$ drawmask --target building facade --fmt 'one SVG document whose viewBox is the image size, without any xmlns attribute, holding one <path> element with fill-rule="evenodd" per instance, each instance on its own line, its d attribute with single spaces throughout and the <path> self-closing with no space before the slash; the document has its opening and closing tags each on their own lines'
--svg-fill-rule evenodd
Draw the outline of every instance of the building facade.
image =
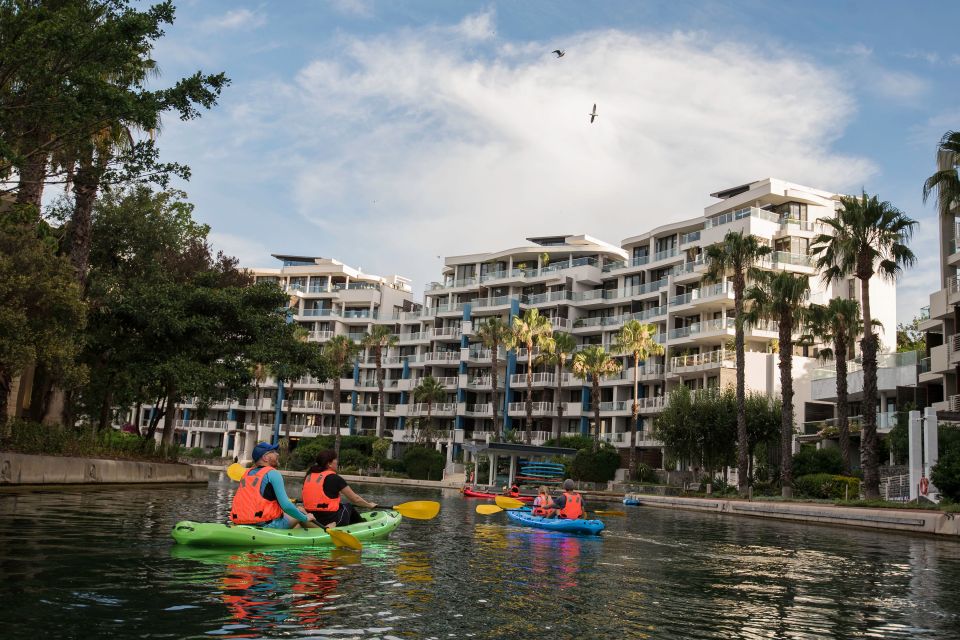
<svg viewBox="0 0 960 640">
<path fill-rule="evenodd" d="M 663 408 L 667 393 L 682 383 L 695 390 L 735 384 L 733 289 L 729 280 L 704 285 L 704 250 L 732 230 L 754 235 L 773 249 L 760 268 L 810 275 L 811 301 L 823 303 L 835 296 L 857 297 L 860 290 L 851 279 L 829 284 L 820 280 L 808 248 L 825 226 L 819 220 L 835 215 L 837 195 L 771 178 L 710 194 L 717 200 L 695 218 L 657 227 L 613 245 L 582 234 L 528 238 L 526 244 L 494 252 L 446 257 L 440 281 L 428 284 L 422 303 L 414 303 L 407 279 L 370 277 L 333 260 L 282 256 L 282 268 L 252 270 L 258 280 L 271 279 L 291 293 L 296 320 L 308 331 L 309 339 L 323 342 L 340 333 L 359 341 L 374 323 L 387 325 L 398 338 L 397 346 L 384 356 L 386 428 L 396 443 L 412 442 L 428 408 L 413 401 L 413 390 L 427 374 L 441 381 L 448 397 L 432 406 L 435 427 L 451 460 L 462 442 L 484 440 L 493 432 L 492 357 L 475 336 L 478 325 L 494 315 L 507 321 L 533 307 L 549 318 L 555 330 L 572 334 L 579 348 L 596 343 L 610 349 L 617 331 L 631 318 L 655 325 L 666 354 L 639 363 L 639 441 L 642 459 L 655 466 L 662 465 L 661 446 L 651 435 L 652 420 Z M 281 413 L 277 415 L 277 381 L 265 379 L 258 424 L 253 398 L 213 407 L 220 413 L 198 424 L 185 415 L 177 425 L 186 429 L 188 446 L 221 446 L 225 454 L 243 457 L 255 439 L 266 437 L 279 419 L 283 433 L 305 436 L 334 433 L 334 403 L 339 403 L 343 417 L 342 433 L 374 433 L 379 403 L 371 354 L 361 353 L 350 377 L 341 381 L 341 397 L 334 397 L 333 384 L 306 379 L 296 380 Z M 533 443 L 544 443 L 555 430 L 565 435 L 588 433 L 593 415 L 588 383 L 564 371 L 558 381 L 554 367 L 533 365 Z M 620 374 L 601 382 L 600 437 L 618 447 L 628 447 L 633 393 L 633 365 L 628 356 L 617 354 L 624 366 Z M 747 388 L 763 393 L 779 394 L 779 375 L 776 356 L 777 324 L 764 322 L 746 327 Z M 498 376 L 505 429 L 524 430 L 527 353 L 523 349 L 501 353 Z M 798 347 L 794 362 L 797 421 L 830 405 L 811 397 L 811 373 L 820 366 L 807 347 Z M 882 340 L 895 340 L 895 289 L 878 282 L 872 289 L 874 313 L 888 330 Z"/>
</svg>

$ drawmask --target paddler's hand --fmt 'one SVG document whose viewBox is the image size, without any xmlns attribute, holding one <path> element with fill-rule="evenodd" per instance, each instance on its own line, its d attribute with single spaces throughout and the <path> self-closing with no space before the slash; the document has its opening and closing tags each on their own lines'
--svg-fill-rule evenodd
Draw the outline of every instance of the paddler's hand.
<svg viewBox="0 0 960 640">
<path fill-rule="evenodd" d="M 316 520 L 315 516 L 311 513 L 306 513 L 306 516 L 307 522 L 316 522 Z"/>
<path fill-rule="evenodd" d="M 377 503 L 369 503 L 369 509 L 374 509 L 378 506 Z"/>
</svg>

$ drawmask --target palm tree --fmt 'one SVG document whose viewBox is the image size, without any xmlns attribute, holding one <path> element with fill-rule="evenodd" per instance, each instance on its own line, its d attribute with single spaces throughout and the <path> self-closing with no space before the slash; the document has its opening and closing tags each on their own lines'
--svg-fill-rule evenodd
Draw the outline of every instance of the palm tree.
<svg viewBox="0 0 960 640">
<path fill-rule="evenodd" d="M 745 496 L 749 490 L 748 465 L 749 453 L 745 403 L 744 319 L 744 299 L 747 279 L 755 280 L 761 271 L 756 267 L 762 257 L 771 252 L 770 247 L 762 244 L 757 237 L 739 232 L 729 231 L 721 242 L 707 247 L 705 254 L 707 269 L 704 279 L 705 283 L 719 282 L 728 275 L 732 280 L 734 290 L 735 312 L 736 394 L 737 428 L 737 453 L 738 489 L 741 496 Z"/>
<path fill-rule="evenodd" d="M 262 396 L 262 386 L 269 374 L 267 366 L 262 363 L 255 363 L 252 368 L 252 376 L 254 381 L 255 391 L 255 419 L 256 429 L 259 430 L 261 412 L 260 408 L 260 404 Z"/>
<path fill-rule="evenodd" d="M 498 409 L 499 403 L 498 368 L 499 350 L 509 339 L 510 329 L 498 315 L 488 319 L 479 325 L 476 334 L 483 346 L 491 350 L 491 375 L 493 406 L 494 434 L 495 441 L 501 438 L 501 428 Z"/>
<path fill-rule="evenodd" d="M 529 309 L 521 316 L 514 316 L 508 343 L 509 349 L 517 349 L 521 346 L 526 348 L 527 356 L 527 368 L 526 373 L 527 385 L 525 433 L 525 444 L 531 444 L 532 417 L 533 349 L 552 336 L 553 331 L 551 322 L 549 318 L 540 314 L 538 309 Z"/>
<path fill-rule="evenodd" d="M 571 367 L 574 374 L 583 381 L 592 380 L 591 402 L 594 413 L 594 437 L 593 452 L 599 451 L 600 420 L 600 380 L 604 377 L 618 373 L 621 369 L 621 364 L 608 353 L 599 345 L 590 345 L 574 355 Z"/>
<path fill-rule="evenodd" d="M 936 201 L 940 214 L 946 217 L 960 205 L 960 176 L 958 176 L 958 166 L 960 166 L 960 132 L 952 131 L 947 131 L 943 136 L 938 144 L 936 158 L 937 171 L 924 182 L 923 189 L 923 198 L 924 204 L 932 194 Z"/>
<path fill-rule="evenodd" d="M 779 331 L 778 346 L 782 401 L 781 422 L 781 490 L 783 498 L 792 498 L 792 462 L 794 427 L 792 358 L 793 354 L 793 334 L 803 323 L 806 313 L 803 305 L 809 292 L 809 276 L 780 271 L 776 272 L 764 272 L 754 285 L 747 292 L 746 297 L 753 305 L 746 318 L 753 323 L 762 319 L 777 322 Z"/>
<path fill-rule="evenodd" d="M 378 389 L 378 417 L 376 429 L 376 437 L 384 437 L 385 407 L 383 355 L 384 350 L 397 347 L 399 341 L 398 336 L 392 333 L 386 325 L 375 325 L 362 340 L 362 346 L 366 348 L 368 352 L 374 354 Z"/>
<path fill-rule="evenodd" d="M 446 398 L 446 392 L 443 386 L 437 379 L 429 374 L 421 379 L 420 383 L 414 388 L 413 393 L 415 402 L 420 403 L 426 403 L 427 407 L 427 427 L 424 431 L 425 444 L 429 447 L 431 443 L 431 435 L 433 431 L 432 410 L 434 402 L 443 402 Z"/>
<path fill-rule="evenodd" d="M 335 423 L 335 450 L 339 456 L 341 440 L 340 428 L 341 424 L 340 404 L 341 394 L 341 377 L 347 367 L 355 358 L 359 350 L 359 346 L 345 335 L 336 335 L 327 342 L 322 353 L 330 365 L 330 369 L 333 374 Z"/>
<path fill-rule="evenodd" d="M 537 359 L 537 364 L 556 367 L 556 386 L 555 397 L 557 416 L 557 425 L 552 434 L 553 439 L 559 440 L 563 415 L 562 388 L 562 372 L 576 348 L 576 339 L 571 335 L 566 333 L 559 332 L 553 333 L 550 338 L 544 340 L 541 345 L 542 352 Z"/>
<path fill-rule="evenodd" d="M 867 499 L 879 498 L 878 442 L 876 430 L 878 336 L 873 331 L 870 301 L 870 280 L 875 275 L 894 282 L 904 266 L 912 266 L 917 258 L 907 245 L 917 223 L 891 204 L 864 193 L 859 197 L 841 197 L 841 207 L 834 217 L 822 220 L 829 228 L 831 234 L 819 234 L 811 247 L 811 254 L 818 256 L 817 265 L 825 282 L 837 282 L 849 274 L 860 280 L 862 321 L 864 333 L 861 343 L 864 377 L 863 423 L 861 433 L 861 464 L 864 475 L 864 492 Z"/>
<path fill-rule="evenodd" d="M 835 362 L 836 375 L 837 417 L 844 475 L 850 475 L 852 469 L 850 445 L 847 364 L 846 362 L 854 342 L 862 331 L 862 323 L 860 305 L 856 300 L 834 298 L 826 305 L 813 305 L 809 308 L 808 327 L 811 337 L 825 344 L 832 344 L 832 348 L 820 349 L 819 354 L 821 359 L 833 358 Z"/>
<path fill-rule="evenodd" d="M 655 325 L 642 323 L 634 318 L 625 323 L 615 337 L 613 352 L 632 354 L 634 367 L 633 384 L 633 398 L 628 473 L 628 478 L 633 479 L 636 468 L 636 455 L 635 450 L 639 416 L 639 405 L 638 401 L 639 385 L 639 363 L 654 355 L 664 355 L 664 347 L 653 340 L 658 330 Z"/>
</svg>

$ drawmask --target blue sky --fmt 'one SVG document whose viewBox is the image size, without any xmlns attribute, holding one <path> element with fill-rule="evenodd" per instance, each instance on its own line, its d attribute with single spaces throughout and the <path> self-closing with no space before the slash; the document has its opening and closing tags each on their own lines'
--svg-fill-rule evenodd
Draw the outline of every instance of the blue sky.
<svg viewBox="0 0 960 640">
<path fill-rule="evenodd" d="M 529 2 L 388 2 L 345 0 L 269 3 L 197 1 L 178 3 L 178 19 L 154 52 L 164 80 L 196 71 L 225 71 L 233 81 L 216 109 L 194 122 L 165 121 L 159 142 L 165 156 L 191 165 L 194 177 L 185 187 L 200 219 L 212 225 L 214 243 L 250 266 L 272 266 L 271 252 L 332 256 L 368 272 L 411 276 L 417 292 L 439 276 L 440 256 L 507 248 L 534 234 L 587 233 L 614 243 L 665 222 L 699 215 L 713 191 L 770 175 L 834 191 L 877 193 L 921 222 L 914 246 L 921 263 L 904 275 L 898 290 L 899 319 L 911 318 L 937 285 L 934 210 L 920 202 L 922 180 L 932 172 L 935 144 L 944 131 L 960 127 L 960 47 L 955 36 L 960 2 Z M 595 101 L 601 117 L 591 126 L 585 116 Z M 558 61 L 548 53 L 559 46 L 568 54 Z"/>
</svg>

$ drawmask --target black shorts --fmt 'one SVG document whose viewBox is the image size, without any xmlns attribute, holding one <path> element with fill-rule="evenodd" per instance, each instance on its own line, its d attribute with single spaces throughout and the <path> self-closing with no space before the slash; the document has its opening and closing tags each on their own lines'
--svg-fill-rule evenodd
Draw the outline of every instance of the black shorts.
<svg viewBox="0 0 960 640">
<path fill-rule="evenodd" d="M 325 526 L 331 522 L 335 523 L 335 526 L 340 527 L 358 523 L 363 521 L 363 519 L 353 506 L 347 503 L 341 503 L 337 512 L 330 511 L 312 512 L 318 524 Z"/>
</svg>

